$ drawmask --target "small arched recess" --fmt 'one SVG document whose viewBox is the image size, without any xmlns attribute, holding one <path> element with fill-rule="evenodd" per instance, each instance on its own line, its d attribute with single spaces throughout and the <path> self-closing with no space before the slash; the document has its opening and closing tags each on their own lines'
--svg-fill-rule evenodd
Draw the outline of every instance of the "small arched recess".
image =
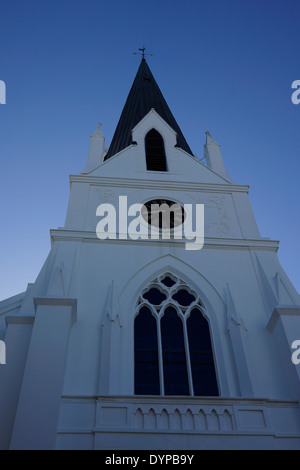
<svg viewBox="0 0 300 470">
<path fill-rule="evenodd" d="M 162 136 L 156 129 L 152 128 L 145 136 L 145 142 L 146 164 L 147 170 L 154 171 L 167 171 L 167 164 L 165 150 L 164 140 Z"/>
</svg>

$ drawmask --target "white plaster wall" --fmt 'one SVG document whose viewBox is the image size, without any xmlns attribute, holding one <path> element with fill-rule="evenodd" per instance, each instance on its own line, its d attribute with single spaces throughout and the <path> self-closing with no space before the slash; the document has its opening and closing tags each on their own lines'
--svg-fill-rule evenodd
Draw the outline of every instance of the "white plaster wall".
<svg viewBox="0 0 300 470">
<path fill-rule="evenodd" d="M 31 292 L 32 297 L 27 299 L 27 305 L 31 304 L 33 298 L 42 295 L 71 296 L 78 299 L 78 319 L 71 332 L 64 388 L 65 394 L 97 394 L 99 385 L 101 341 L 101 326 L 105 313 L 111 281 L 115 280 L 118 291 L 122 323 L 120 344 L 116 346 L 115 353 L 120 363 L 120 394 L 133 394 L 133 324 L 135 301 L 140 290 L 157 275 L 165 271 L 172 271 L 197 290 L 206 308 L 211 321 L 214 346 L 221 391 L 224 396 L 239 396 L 239 387 L 237 373 L 235 369 L 228 331 L 226 299 L 225 291 L 226 283 L 230 284 L 235 306 L 245 325 L 244 346 L 255 396 L 265 396 L 277 398 L 288 398 L 289 394 L 286 389 L 272 336 L 266 328 L 271 312 L 266 309 L 253 257 L 253 252 L 247 248 L 222 246 L 209 246 L 195 252 L 186 251 L 183 243 L 119 240 L 100 241 L 93 233 L 93 238 L 84 237 L 81 233 L 73 241 L 68 239 L 73 232 L 58 232 L 63 234 L 67 241 L 55 241 L 47 261 Z M 268 251 L 268 259 L 272 260 L 274 270 L 281 270 L 276 253 Z M 56 232 L 54 238 L 59 237 Z"/>
</svg>

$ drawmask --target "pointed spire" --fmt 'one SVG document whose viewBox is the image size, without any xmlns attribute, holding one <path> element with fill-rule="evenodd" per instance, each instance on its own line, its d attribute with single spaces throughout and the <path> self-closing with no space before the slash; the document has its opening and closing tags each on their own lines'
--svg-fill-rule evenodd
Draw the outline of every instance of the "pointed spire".
<svg viewBox="0 0 300 470">
<path fill-rule="evenodd" d="M 276 272 L 275 278 L 276 290 L 278 302 L 279 305 L 286 305 L 293 304 L 297 305 L 299 302 L 299 296 L 297 296 L 298 298 L 297 300 L 292 291 L 289 287 L 284 278 L 280 273 L 281 272 Z"/>
<path fill-rule="evenodd" d="M 232 181 L 225 168 L 222 155 L 221 153 L 220 146 L 213 138 L 209 132 L 210 131 L 206 131 L 206 143 L 204 146 L 204 155 L 207 162 L 207 166 L 229 182 L 233 182 Z"/>
<path fill-rule="evenodd" d="M 230 286 L 227 282 L 225 289 L 225 295 L 227 311 L 227 326 L 229 334 L 231 340 L 231 344 L 238 376 L 240 392 L 242 396 L 250 397 L 253 396 L 253 389 L 250 371 L 248 363 L 247 345 L 246 336 L 247 329 L 240 314 L 239 314 L 235 304 Z"/>
<path fill-rule="evenodd" d="M 227 314 L 228 330 L 232 329 L 232 325 L 241 327 L 246 331 L 247 329 L 241 315 L 238 314 L 229 284 L 227 282 L 226 287 L 226 298 Z"/>
<path fill-rule="evenodd" d="M 64 263 L 62 262 L 61 261 L 54 271 L 48 290 L 47 295 L 54 296 L 64 297 L 65 295 L 65 282 L 64 278 L 65 276 Z"/>
<path fill-rule="evenodd" d="M 102 125 L 103 124 L 99 123 L 94 133 L 90 137 L 90 145 L 89 152 L 88 161 L 83 173 L 87 173 L 93 170 L 102 163 L 104 152 L 105 139 L 102 132 Z"/>
<path fill-rule="evenodd" d="M 115 281 L 112 280 L 105 312 L 105 316 L 102 325 L 103 326 L 108 322 L 116 322 L 120 327 L 122 326 L 120 318 L 120 308 L 118 298 L 117 290 L 115 285 Z"/>
<path fill-rule="evenodd" d="M 101 325 L 101 343 L 99 377 L 99 395 L 118 395 L 120 392 L 119 388 L 120 384 L 120 377 L 121 373 L 120 366 L 120 346 L 122 326 L 120 318 L 120 308 L 115 281 L 112 281 L 110 286 L 108 299 L 106 307 L 103 321 Z"/>
<path fill-rule="evenodd" d="M 278 305 L 278 299 L 274 284 L 270 282 L 271 280 L 267 275 L 264 269 L 263 264 L 258 253 L 255 253 L 255 257 L 256 261 L 258 275 L 259 277 L 262 296 L 265 306 L 267 314 L 270 315 L 275 307 Z"/>
<path fill-rule="evenodd" d="M 104 159 L 106 160 L 127 147 L 132 144 L 132 140 L 131 131 L 152 108 L 164 119 L 177 134 L 177 146 L 184 150 L 193 156 L 193 154 L 184 137 L 161 92 L 149 68 L 145 58 L 142 58 L 139 68 L 128 96 L 119 121 L 109 149 Z"/>
</svg>

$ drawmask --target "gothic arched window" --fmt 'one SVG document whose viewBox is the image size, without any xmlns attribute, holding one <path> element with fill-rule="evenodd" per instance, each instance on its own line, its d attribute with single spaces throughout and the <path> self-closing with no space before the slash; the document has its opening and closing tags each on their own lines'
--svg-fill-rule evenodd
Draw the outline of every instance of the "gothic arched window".
<svg viewBox="0 0 300 470">
<path fill-rule="evenodd" d="M 155 395 L 160 393 L 159 382 L 158 350 L 156 321 L 148 307 L 144 306 L 140 310 L 138 315 L 135 320 L 135 391 L 136 394 L 151 394 Z"/>
<path fill-rule="evenodd" d="M 147 170 L 158 171 L 167 171 L 167 167 L 165 151 L 164 142 L 163 138 L 159 132 L 153 128 L 146 134 L 145 139 L 146 162 Z"/>
<path fill-rule="evenodd" d="M 204 315 L 204 308 L 196 292 L 192 290 L 182 281 L 172 274 L 167 273 L 161 276 L 153 281 L 148 288 L 144 289 L 138 301 L 137 312 L 134 323 L 135 383 L 135 394 L 161 395 L 219 396 L 219 394 L 209 327 L 208 323 Z"/>
</svg>

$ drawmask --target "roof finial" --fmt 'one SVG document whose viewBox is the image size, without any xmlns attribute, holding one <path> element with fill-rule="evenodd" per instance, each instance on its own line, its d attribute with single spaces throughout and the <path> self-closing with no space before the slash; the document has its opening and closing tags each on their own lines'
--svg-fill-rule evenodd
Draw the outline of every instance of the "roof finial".
<svg viewBox="0 0 300 470">
<path fill-rule="evenodd" d="M 146 49 L 144 45 L 143 46 L 142 48 L 138 48 L 140 49 L 138 50 L 142 52 L 135 52 L 132 54 L 138 55 L 142 55 L 142 59 L 144 59 L 146 55 L 147 56 L 153 56 L 153 54 L 147 54 L 145 53 L 145 49 Z"/>
</svg>

